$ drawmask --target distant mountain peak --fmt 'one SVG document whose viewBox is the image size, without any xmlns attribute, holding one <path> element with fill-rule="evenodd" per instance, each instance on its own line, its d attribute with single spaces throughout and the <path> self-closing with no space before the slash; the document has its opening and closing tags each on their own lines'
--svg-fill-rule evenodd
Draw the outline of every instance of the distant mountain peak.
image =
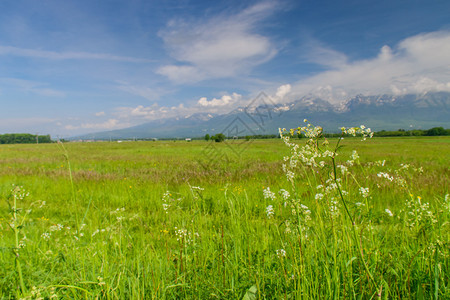
<svg viewBox="0 0 450 300">
<path fill-rule="evenodd" d="M 181 117 L 156 120 L 129 128 L 80 136 L 73 139 L 103 139 L 150 138 L 196 137 L 203 136 L 207 133 L 212 134 L 219 133 L 232 127 L 239 131 L 239 126 L 247 127 L 253 133 L 276 134 L 279 127 L 292 128 L 298 127 L 305 118 L 329 131 L 336 131 L 342 126 L 353 126 L 363 124 L 375 130 L 393 130 L 410 127 L 426 129 L 439 126 L 450 128 L 450 92 L 429 93 L 423 94 L 395 95 L 376 95 L 366 96 L 359 94 L 345 101 L 334 105 L 323 99 L 311 95 L 307 95 L 297 100 L 286 104 L 264 103 L 250 107 L 239 107 L 226 114 L 196 113 Z M 253 114 L 260 116 L 268 112 L 261 121 L 254 118 Z"/>
</svg>

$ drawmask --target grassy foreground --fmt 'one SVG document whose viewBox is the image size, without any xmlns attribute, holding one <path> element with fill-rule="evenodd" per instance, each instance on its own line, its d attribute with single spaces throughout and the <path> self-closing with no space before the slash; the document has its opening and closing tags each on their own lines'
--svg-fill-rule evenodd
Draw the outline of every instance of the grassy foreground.
<svg viewBox="0 0 450 300">
<path fill-rule="evenodd" d="M 310 139 L 250 141 L 246 144 L 209 144 L 203 141 L 187 142 L 70 143 L 63 145 L 0 145 L 0 299 L 96 299 L 303 299 L 367 299 L 371 298 L 426 299 L 450 299 L 450 214 L 449 177 L 450 138 L 373 138 L 361 143 L 361 138 L 329 139 L 329 146 L 315 134 Z"/>
</svg>

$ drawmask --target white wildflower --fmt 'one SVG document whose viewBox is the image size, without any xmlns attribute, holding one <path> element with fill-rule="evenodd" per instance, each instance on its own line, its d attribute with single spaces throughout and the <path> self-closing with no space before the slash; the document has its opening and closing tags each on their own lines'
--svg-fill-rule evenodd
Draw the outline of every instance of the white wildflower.
<svg viewBox="0 0 450 300">
<path fill-rule="evenodd" d="M 388 209 L 386 207 L 385 212 L 391 217 L 393 217 L 394 216 L 392 212 Z"/>
<path fill-rule="evenodd" d="M 193 186 L 190 188 L 195 189 L 201 191 L 203 191 L 205 189 L 198 186 Z"/>
<path fill-rule="evenodd" d="M 353 150 L 351 157 L 353 161 L 360 159 L 359 158 L 359 156 L 356 150 Z"/>
<path fill-rule="evenodd" d="M 52 231 L 59 231 L 63 229 L 63 226 L 61 224 L 58 224 L 50 226 L 49 230 Z"/>
<path fill-rule="evenodd" d="M 278 257 L 278 258 L 282 259 L 280 258 L 286 257 L 286 251 L 283 249 L 278 249 L 277 248 L 276 253 Z"/>
<path fill-rule="evenodd" d="M 177 229 L 177 227 L 175 227 L 175 234 L 177 237 L 177 241 L 185 242 L 184 243 L 185 247 L 186 246 L 190 244 L 194 241 L 194 237 L 200 237 L 200 235 L 196 232 L 197 233 L 193 233 L 188 230 L 183 228 L 181 229 Z"/>
<path fill-rule="evenodd" d="M 41 237 L 45 240 L 49 240 L 51 235 L 51 233 L 46 232 L 42 234 Z"/>
<path fill-rule="evenodd" d="M 359 191 L 361 195 L 363 198 L 367 198 L 369 195 L 369 188 L 360 187 Z"/>
<path fill-rule="evenodd" d="M 344 174 L 348 173 L 348 168 L 346 166 L 342 165 L 338 165 L 335 167 L 340 168 L 342 176 L 343 175 L 346 175 Z"/>
<path fill-rule="evenodd" d="M 267 187 L 267 188 L 263 190 L 264 199 L 268 199 L 273 200 L 276 198 L 275 192 L 274 194 L 270 189 L 270 187 Z"/>
<path fill-rule="evenodd" d="M 394 180 L 393 176 L 392 176 L 385 172 L 379 172 L 377 175 L 378 177 L 388 179 L 389 181 L 393 181 Z"/>
<path fill-rule="evenodd" d="M 289 192 L 283 189 L 282 188 L 279 192 L 284 200 L 288 200 L 290 197 L 290 196 Z"/>
<path fill-rule="evenodd" d="M 272 205 L 268 205 L 266 208 L 266 213 L 268 218 L 271 218 L 274 214 L 273 206 Z"/>
</svg>

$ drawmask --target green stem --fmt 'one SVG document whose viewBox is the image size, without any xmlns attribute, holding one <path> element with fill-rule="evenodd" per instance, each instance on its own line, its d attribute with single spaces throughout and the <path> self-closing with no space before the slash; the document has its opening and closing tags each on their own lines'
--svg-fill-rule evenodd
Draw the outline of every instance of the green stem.
<svg viewBox="0 0 450 300">
<path fill-rule="evenodd" d="M 14 227 L 15 237 L 15 246 L 14 250 L 15 260 L 19 277 L 19 281 L 21 289 L 22 295 L 26 294 L 25 293 L 25 285 L 24 285 L 22 272 L 21 265 L 19 258 L 19 230 L 17 227 L 17 196 L 15 193 L 13 196 L 14 201 L 13 212 Z"/>
<path fill-rule="evenodd" d="M 72 207 L 76 207 L 76 196 L 74 183 L 70 161 L 68 152 L 64 146 L 63 143 L 59 142 L 58 144 L 59 144 L 63 152 L 63 155 L 66 161 L 68 166 L 69 178 L 71 186 L 72 198 L 72 203 L 75 205 Z M 79 231 L 79 226 L 80 226 L 78 218 L 78 214 L 77 210 L 75 210 L 75 214 L 77 226 L 77 231 Z"/>
<path fill-rule="evenodd" d="M 353 236 L 354 240 L 357 245 L 359 250 L 358 253 L 360 257 L 366 272 L 371 280 L 375 287 L 377 287 L 377 285 L 371 273 L 363 256 L 363 252 L 361 244 L 358 242 L 356 230 L 355 225 L 353 218 L 350 213 L 347 205 L 338 182 L 337 179 L 337 172 L 335 159 L 335 155 L 339 144 L 342 138 L 343 137 L 339 138 L 339 139 L 334 152 L 332 159 L 333 169 L 334 181 L 337 187 L 340 197 L 342 203 L 343 203 L 346 213 L 350 220 L 352 224 L 352 228 Z"/>
<path fill-rule="evenodd" d="M 355 223 L 350 213 L 345 200 L 344 199 L 341 189 L 337 180 L 337 172 L 336 167 L 335 158 L 334 156 L 332 157 L 333 171 L 334 181 L 337 187 L 340 197 L 341 201 L 343 204 L 347 214 L 350 219 L 353 226 L 355 225 Z"/>
</svg>

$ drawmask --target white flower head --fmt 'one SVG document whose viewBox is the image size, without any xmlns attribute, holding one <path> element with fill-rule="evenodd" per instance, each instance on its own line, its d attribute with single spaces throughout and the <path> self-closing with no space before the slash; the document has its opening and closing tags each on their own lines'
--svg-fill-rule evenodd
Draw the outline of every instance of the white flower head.
<svg viewBox="0 0 450 300">
<path fill-rule="evenodd" d="M 321 193 L 317 193 L 315 196 L 315 200 L 319 200 L 323 198 L 325 196 Z"/>
<path fill-rule="evenodd" d="M 272 205 L 268 205 L 266 208 L 267 217 L 270 218 L 274 215 L 273 205 L 272 207 Z"/>
<path fill-rule="evenodd" d="M 277 248 L 276 253 L 278 257 L 278 258 L 282 259 L 280 258 L 286 257 L 286 251 L 283 249 L 278 249 Z"/>
<path fill-rule="evenodd" d="M 288 200 L 290 197 L 290 193 L 287 191 L 283 189 L 282 188 L 279 192 L 284 200 Z"/>
<path fill-rule="evenodd" d="M 263 190 L 264 199 L 268 199 L 273 200 L 276 198 L 275 192 L 274 194 L 270 189 L 270 187 L 267 187 L 267 188 Z"/>
<path fill-rule="evenodd" d="M 367 198 L 369 195 L 369 188 L 360 187 L 359 191 L 361 195 L 363 198 Z"/>
<path fill-rule="evenodd" d="M 392 212 L 388 209 L 386 207 L 385 212 L 391 217 L 393 217 L 394 216 Z"/>
<path fill-rule="evenodd" d="M 49 240 L 51 235 L 51 233 L 45 232 L 40 236 L 45 240 Z"/>
</svg>

